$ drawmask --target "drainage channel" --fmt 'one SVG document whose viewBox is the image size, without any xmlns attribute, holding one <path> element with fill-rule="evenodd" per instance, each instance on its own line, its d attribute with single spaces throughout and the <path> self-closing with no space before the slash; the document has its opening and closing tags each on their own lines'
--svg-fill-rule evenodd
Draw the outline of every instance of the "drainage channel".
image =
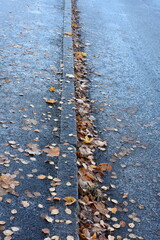
<svg viewBox="0 0 160 240">
<path fill-rule="evenodd" d="M 90 101 L 89 96 L 89 81 L 87 77 L 88 71 L 86 63 L 87 53 L 84 52 L 84 44 L 81 40 L 81 29 L 79 21 L 79 11 L 76 6 L 76 1 L 74 0 L 72 2 L 72 29 L 73 39 L 74 59 L 75 81 L 76 103 L 77 134 L 78 138 L 77 149 L 78 169 L 79 181 L 79 235 L 80 239 L 85 239 L 89 240 L 99 239 L 104 240 L 106 239 L 113 240 L 116 238 L 112 235 L 115 229 L 109 224 L 110 217 L 111 219 L 111 214 L 117 211 L 116 206 L 110 209 L 105 205 L 108 201 L 107 192 L 109 190 L 107 186 L 102 186 L 103 178 L 104 173 L 112 170 L 112 166 L 105 162 L 103 162 L 97 165 L 96 161 L 94 158 L 94 153 L 97 149 L 100 151 L 105 151 L 106 149 L 107 143 L 98 137 L 96 129 L 94 125 L 94 117 L 92 116 L 91 105 L 92 101 Z M 110 199 L 113 204 L 117 204 L 117 201 L 113 199 Z"/>
</svg>

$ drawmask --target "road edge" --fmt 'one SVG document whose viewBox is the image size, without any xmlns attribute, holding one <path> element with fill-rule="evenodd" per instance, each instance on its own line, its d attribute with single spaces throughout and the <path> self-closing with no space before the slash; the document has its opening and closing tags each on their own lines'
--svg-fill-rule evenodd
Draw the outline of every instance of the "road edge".
<svg viewBox="0 0 160 240">
<path fill-rule="evenodd" d="M 77 138 L 76 120 L 75 103 L 75 97 L 74 74 L 74 58 L 73 53 L 72 30 L 72 4 L 71 0 L 64 0 L 64 5 L 63 40 L 63 48 L 62 52 L 63 64 L 62 92 L 61 99 L 61 109 L 60 132 L 60 143 L 61 155 L 58 160 L 58 173 L 57 177 L 61 179 L 62 183 L 59 189 L 59 193 L 58 195 L 62 197 L 66 196 L 70 196 L 74 197 L 77 201 L 72 205 L 72 212 L 69 218 L 73 223 L 67 225 L 67 230 L 65 226 L 60 225 L 62 224 L 56 226 L 57 231 L 62 239 L 70 239 L 79 240 L 78 222 L 78 179 L 77 156 L 76 152 Z M 65 217 L 65 205 L 63 208 L 62 218 Z M 71 181 L 72 185 L 68 187 L 66 183 Z"/>
<path fill-rule="evenodd" d="M 76 119 L 75 104 L 75 97 L 74 76 L 74 61 L 73 52 L 72 31 L 72 5 L 71 0 L 64 0 L 64 23 L 63 44 L 63 71 L 62 92 L 62 96 L 61 101 L 62 103 L 61 108 L 62 106 L 61 115 L 61 124 L 60 143 L 62 144 L 66 142 L 74 146 L 76 146 L 77 142 Z"/>
</svg>

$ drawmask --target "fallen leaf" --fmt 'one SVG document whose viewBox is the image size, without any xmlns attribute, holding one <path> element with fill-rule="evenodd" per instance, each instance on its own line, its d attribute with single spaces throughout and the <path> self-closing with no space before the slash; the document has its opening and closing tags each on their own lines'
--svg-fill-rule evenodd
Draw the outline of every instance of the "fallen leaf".
<svg viewBox="0 0 160 240">
<path fill-rule="evenodd" d="M 52 104 L 57 102 L 57 100 L 44 98 L 45 102 L 48 103 Z"/>
<path fill-rule="evenodd" d="M 50 157 L 54 157 L 59 156 L 60 152 L 60 148 L 58 147 L 54 147 L 52 148 L 48 148 L 41 150 L 46 153 L 47 153 L 47 156 Z"/>
<path fill-rule="evenodd" d="M 72 33 L 68 32 L 66 32 L 63 34 L 70 36 L 72 36 Z"/>
<path fill-rule="evenodd" d="M 27 118 L 29 119 L 25 119 L 25 123 L 28 124 L 30 124 L 37 125 L 37 121 L 34 119 Z"/>
<path fill-rule="evenodd" d="M 59 214 L 59 209 L 55 208 L 51 210 L 51 215 L 55 215 Z"/>
<path fill-rule="evenodd" d="M 51 237 L 53 238 L 51 239 L 56 240 L 60 240 L 60 237 L 56 235 L 55 235 Z"/>
<path fill-rule="evenodd" d="M 11 212 L 12 214 L 16 214 L 17 212 L 17 210 L 16 209 L 12 209 Z"/>
<path fill-rule="evenodd" d="M 108 238 L 108 240 L 114 240 L 116 238 L 113 236 L 109 235 Z"/>
<path fill-rule="evenodd" d="M 74 240 L 74 237 L 69 235 L 67 236 L 67 240 Z"/>
<path fill-rule="evenodd" d="M 42 152 L 39 148 L 38 150 L 38 144 L 37 144 L 30 143 L 26 145 L 30 148 L 28 149 L 27 149 L 24 151 L 32 155 L 38 155 L 42 154 Z"/>
<path fill-rule="evenodd" d="M 68 225 L 72 223 L 72 221 L 70 220 L 66 220 L 66 224 Z"/>
<path fill-rule="evenodd" d="M 38 175 L 37 178 L 41 180 L 45 179 L 47 177 L 44 175 Z"/>
<path fill-rule="evenodd" d="M 108 210 L 115 214 L 116 214 L 117 210 L 117 208 L 115 207 L 113 208 L 108 208 Z"/>
<path fill-rule="evenodd" d="M 0 225 L 2 225 L 6 224 L 6 221 L 0 221 Z"/>
<path fill-rule="evenodd" d="M 69 196 L 62 199 L 66 200 L 65 201 L 65 205 L 71 205 L 77 201 L 74 197 Z"/>
<path fill-rule="evenodd" d="M 55 87 L 50 87 L 49 90 L 50 92 L 54 92 L 55 91 Z"/>
<path fill-rule="evenodd" d="M 68 207 L 67 209 L 66 207 L 65 212 L 70 215 L 72 212 Z"/>
<path fill-rule="evenodd" d="M 72 27 L 77 27 L 77 25 L 78 24 L 74 23 L 73 22 Z"/>
<path fill-rule="evenodd" d="M 119 221 L 121 222 L 119 223 L 121 227 L 125 227 L 126 225 L 127 224 L 123 221 Z"/>
<path fill-rule="evenodd" d="M 30 206 L 30 203 L 27 201 L 22 201 L 21 204 L 24 205 L 22 206 L 26 208 Z"/>
<path fill-rule="evenodd" d="M 3 233 L 4 235 L 9 236 L 13 235 L 13 231 L 9 230 L 4 230 Z"/>
<path fill-rule="evenodd" d="M 93 140 L 93 138 L 88 136 L 85 136 L 84 144 L 85 143 L 91 143 Z"/>
<path fill-rule="evenodd" d="M 47 228 L 43 228 L 42 231 L 44 234 L 50 234 L 50 230 Z"/>
<path fill-rule="evenodd" d="M 120 224 L 113 224 L 113 227 L 117 229 L 121 227 Z"/>
<path fill-rule="evenodd" d="M 53 218 L 48 216 L 47 214 L 44 218 L 46 221 L 52 223 L 53 222 Z"/>
<path fill-rule="evenodd" d="M 11 227 L 12 231 L 15 232 L 19 231 L 21 229 L 17 227 Z"/>
<path fill-rule="evenodd" d="M 74 75 L 72 74 L 66 74 L 66 78 L 67 77 L 71 79 L 74 78 Z"/>
<path fill-rule="evenodd" d="M 34 132 L 39 133 L 41 131 L 39 129 L 35 129 Z"/>
<path fill-rule="evenodd" d="M 8 173 L 6 174 L 2 174 L 0 177 L 0 196 L 3 196 L 7 194 L 8 192 L 13 193 L 14 193 L 14 191 L 15 187 L 19 185 L 20 184 L 19 182 L 15 180 L 15 175 L 12 175 Z"/>
</svg>

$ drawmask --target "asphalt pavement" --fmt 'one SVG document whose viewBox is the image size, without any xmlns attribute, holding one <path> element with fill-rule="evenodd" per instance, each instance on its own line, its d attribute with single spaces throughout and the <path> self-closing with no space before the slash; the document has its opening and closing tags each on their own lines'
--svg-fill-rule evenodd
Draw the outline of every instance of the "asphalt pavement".
<svg viewBox="0 0 160 240">
<path fill-rule="evenodd" d="M 159 223 L 160 207 L 159 201 L 160 195 L 159 175 L 160 165 L 159 161 L 160 149 L 160 140 L 159 136 L 160 130 L 160 74 L 160 29 L 159 25 L 160 17 L 160 1 L 139 0 L 135 1 L 127 0 L 110 0 L 106 1 L 102 0 L 97 1 L 93 0 L 87 1 L 83 0 L 79 0 L 76 8 L 80 11 L 79 16 L 79 21 L 81 25 L 81 40 L 85 44 L 84 51 L 88 54 L 86 62 L 90 73 L 88 77 L 90 82 L 90 98 L 92 101 L 92 107 L 95 118 L 95 124 L 101 138 L 108 142 L 108 149 L 103 154 L 97 151 L 95 155 L 97 162 L 111 162 L 113 166 L 113 170 L 110 176 L 106 174 L 103 185 L 111 185 L 110 195 L 119 201 L 118 207 L 118 211 L 113 219 L 113 223 L 121 223 L 122 227 L 116 230 L 117 239 L 135 239 L 158 240 L 160 237 L 160 221 Z"/>
<path fill-rule="evenodd" d="M 64 36 L 64 31 L 67 27 L 71 28 L 71 7 L 70 2 L 55 0 L 37 0 L 33 1 L 29 0 L 2 0 L 0 3 L 0 54 L 1 62 L 0 85 L 0 131 L 1 135 L 0 144 L 0 170 L 1 174 L 0 181 L 0 239 L 32 240 L 41 239 L 77 239 L 77 203 L 73 203 L 77 200 L 77 181 L 76 158 L 75 147 L 71 145 L 70 139 L 75 139 L 75 129 L 73 123 L 70 132 L 64 131 L 62 137 L 62 128 L 66 124 L 64 119 L 69 119 L 68 122 L 75 123 L 73 110 L 66 112 L 62 110 L 73 107 L 73 100 L 69 105 L 68 104 L 68 95 L 71 100 L 69 90 L 66 94 L 64 84 L 70 84 L 70 79 L 63 80 L 64 75 L 63 52 L 69 53 Z M 63 199 L 63 197 L 72 197 L 69 203 Z M 72 98 L 75 92 L 72 89 Z M 65 74 L 70 74 L 73 72 L 65 72 Z"/>
</svg>

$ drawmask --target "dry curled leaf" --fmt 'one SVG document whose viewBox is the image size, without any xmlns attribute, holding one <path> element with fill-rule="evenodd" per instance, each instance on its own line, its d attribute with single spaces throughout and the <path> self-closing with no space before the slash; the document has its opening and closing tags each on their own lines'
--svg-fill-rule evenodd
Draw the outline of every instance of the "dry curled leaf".
<svg viewBox="0 0 160 240">
<path fill-rule="evenodd" d="M 55 91 L 55 87 L 50 87 L 49 90 L 50 92 L 54 92 Z"/>
<path fill-rule="evenodd" d="M 72 36 L 72 33 L 68 32 L 66 32 L 63 34 L 70 36 Z"/>
<path fill-rule="evenodd" d="M 24 151 L 32 155 L 38 155 L 42 154 L 42 152 L 39 148 L 38 150 L 38 144 L 30 143 L 26 145 L 29 147 L 29 148 Z"/>
<path fill-rule="evenodd" d="M 13 235 L 13 231 L 9 230 L 4 230 L 3 233 L 5 236 L 9 236 Z"/>
<path fill-rule="evenodd" d="M 65 212 L 70 215 L 72 212 L 68 207 L 67 209 L 66 207 Z"/>
<path fill-rule="evenodd" d="M 76 202 L 76 199 L 73 197 L 70 196 L 62 198 L 65 200 L 65 205 L 71 205 Z"/>
<path fill-rule="evenodd" d="M 53 104 L 57 102 L 57 100 L 44 98 L 45 102 L 48 103 Z"/>
<path fill-rule="evenodd" d="M 91 143 L 93 140 L 93 138 L 89 136 L 85 136 L 84 144 L 85 143 Z"/>
<path fill-rule="evenodd" d="M 10 192 L 10 193 L 14 193 L 15 187 L 19 185 L 20 184 L 19 181 L 16 181 L 15 178 L 17 176 L 13 175 L 12 175 L 8 173 L 6 174 L 2 174 L 0 177 L 0 196 L 3 196 Z"/>
<path fill-rule="evenodd" d="M 15 232 L 19 231 L 21 229 L 17 227 L 11 227 L 12 231 Z"/>
<path fill-rule="evenodd" d="M 50 230 L 47 228 L 43 228 L 41 231 L 45 234 L 50 234 Z"/>
<path fill-rule="evenodd" d="M 34 119 L 27 118 L 29 119 L 25 119 L 25 123 L 28 124 L 30 124 L 37 125 L 37 121 Z"/>
<path fill-rule="evenodd" d="M 67 220 L 65 221 L 67 225 L 71 224 L 73 222 L 71 220 Z"/>
<path fill-rule="evenodd" d="M 116 214 L 117 210 L 117 208 L 115 207 L 113 208 L 108 208 L 108 210 L 115 214 Z"/>
<path fill-rule="evenodd" d="M 53 218 L 48 216 L 47 214 L 44 218 L 46 221 L 52 223 L 53 222 Z"/>
<path fill-rule="evenodd" d="M 59 214 L 59 209 L 55 208 L 52 208 L 51 211 L 51 215 L 55 215 Z"/>
<path fill-rule="evenodd" d="M 22 206 L 26 208 L 30 206 L 30 203 L 27 201 L 22 201 L 21 204 L 24 205 Z"/>
<path fill-rule="evenodd" d="M 67 240 L 74 240 L 74 237 L 70 235 L 68 235 L 67 238 Z"/>
<path fill-rule="evenodd" d="M 37 178 L 41 180 L 45 179 L 47 177 L 44 175 L 38 175 Z"/>
</svg>

